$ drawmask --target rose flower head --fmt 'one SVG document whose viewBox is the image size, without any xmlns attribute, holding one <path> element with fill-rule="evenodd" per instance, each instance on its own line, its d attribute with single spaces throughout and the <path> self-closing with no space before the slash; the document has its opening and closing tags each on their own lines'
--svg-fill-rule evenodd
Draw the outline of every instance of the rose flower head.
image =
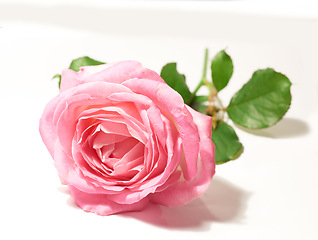
<svg viewBox="0 0 318 240">
<path fill-rule="evenodd" d="M 197 112 L 185 104 L 181 96 L 176 91 L 169 87 L 159 75 L 153 71 L 145 68 L 138 62 L 131 61 L 123 61 L 110 64 L 82 67 L 78 73 L 69 69 L 63 70 L 60 93 L 48 103 L 40 120 L 40 131 L 42 138 L 52 157 L 62 183 L 67 185 L 76 203 L 84 210 L 102 215 L 108 215 L 128 211 L 136 211 L 144 208 L 151 202 L 173 207 L 183 205 L 203 194 L 208 187 L 215 171 L 214 156 L 214 145 L 211 140 L 212 118 Z"/>
</svg>

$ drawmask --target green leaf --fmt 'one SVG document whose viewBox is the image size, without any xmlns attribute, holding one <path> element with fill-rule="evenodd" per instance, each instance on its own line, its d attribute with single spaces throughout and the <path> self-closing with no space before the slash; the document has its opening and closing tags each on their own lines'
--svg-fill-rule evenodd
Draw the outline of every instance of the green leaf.
<svg viewBox="0 0 318 240">
<path fill-rule="evenodd" d="M 190 106 L 195 110 L 203 114 L 207 114 L 206 109 L 207 111 L 208 105 L 207 107 L 206 103 L 208 100 L 208 96 L 195 96 Z"/>
<path fill-rule="evenodd" d="M 58 84 L 59 89 L 60 88 L 61 80 L 61 74 L 55 74 L 52 79 L 58 78 L 59 79 Z"/>
<path fill-rule="evenodd" d="M 69 67 L 69 69 L 76 71 L 79 71 L 81 66 L 91 66 L 104 64 L 104 62 L 101 62 L 93 59 L 86 56 L 75 59 L 75 60 L 72 61 Z"/>
<path fill-rule="evenodd" d="M 162 68 L 160 76 L 162 77 L 167 84 L 181 95 L 183 99 L 186 104 L 190 104 L 191 98 L 191 93 L 185 81 L 185 75 L 178 73 L 177 68 L 177 64 L 175 63 L 168 63 Z"/>
<path fill-rule="evenodd" d="M 198 95 L 200 96 L 195 96 L 194 101 L 199 102 L 197 103 L 202 103 L 208 101 L 208 96 L 202 95 Z"/>
<path fill-rule="evenodd" d="M 290 89 L 291 83 L 286 76 L 269 68 L 263 70 L 259 70 L 255 72 L 250 80 L 233 96 L 227 109 L 229 117 L 237 124 L 249 128 L 255 129 L 268 127 L 274 124 L 282 118 L 288 110 L 291 103 L 291 98 Z"/>
<path fill-rule="evenodd" d="M 233 73 L 233 65 L 232 61 L 230 57 L 225 51 L 226 50 L 223 50 L 216 54 L 216 55 L 212 60 L 211 69 L 212 73 L 212 77 L 213 83 L 218 92 L 219 91 L 222 90 L 228 83 Z"/>
<path fill-rule="evenodd" d="M 224 122 L 221 122 L 213 132 L 212 135 L 212 140 L 216 146 L 215 151 L 215 162 L 216 164 L 220 164 L 236 159 L 240 156 L 243 151 L 243 145 L 240 143 L 238 138 L 233 128 L 229 125 Z"/>
</svg>

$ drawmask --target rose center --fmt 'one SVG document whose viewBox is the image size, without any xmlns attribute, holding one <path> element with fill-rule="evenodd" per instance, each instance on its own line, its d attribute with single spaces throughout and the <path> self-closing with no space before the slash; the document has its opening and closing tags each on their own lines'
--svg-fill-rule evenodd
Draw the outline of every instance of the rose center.
<svg viewBox="0 0 318 240">
<path fill-rule="evenodd" d="M 91 141 L 91 146 L 95 151 L 97 158 L 92 158 L 91 165 L 96 169 L 105 177 L 110 177 L 118 179 L 130 179 L 143 169 L 144 165 L 144 144 L 135 138 L 123 131 L 121 133 L 123 134 L 114 134 L 104 130 L 106 129 L 102 126 L 99 131 L 95 134 Z"/>
</svg>

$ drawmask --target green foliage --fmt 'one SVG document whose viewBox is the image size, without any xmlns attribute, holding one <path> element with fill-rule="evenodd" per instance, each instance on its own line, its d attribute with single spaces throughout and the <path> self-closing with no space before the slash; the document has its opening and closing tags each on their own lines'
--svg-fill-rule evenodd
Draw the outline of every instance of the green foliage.
<svg viewBox="0 0 318 240">
<path fill-rule="evenodd" d="M 255 72 L 250 80 L 233 96 L 227 109 L 227 112 L 230 118 L 237 124 L 249 128 L 255 129 L 268 127 L 274 124 L 282 118 L 288 110 L 291 103 L 291 98 L 290 89 L 291 83 L 286 76 L 269 68 L 270 69 L 259 70 Z"/>
<path fill-rule="evenodd" d="M 207 50 L 205 57 L 203 76 L 198 86 L 192 94 L 186 84 L 184 75 L 178 73 L 176 63 L 170 63 L 164 66 L 161 72 L 161 77 L 175 90 L 180 93 L 186 103 L 194 109 L 202 113 L 213 117 L 213 128 L 212 139 L 216 146 L 216 151 L 215 156 L 216 164 L 224 163 L 239 157 L 243 151 L 243 146 L 239 141 L 238 137 L 232 127 L 224 122 L 224 114 L 227 113 L 232 121 L 237 124 L 249 128 L 263 128 L 268 127 L 274 124 L 282 118 L 288 110 L 291 103 L 291 99 L 290 88 L 291 84 L 289 80 L 286 76 L 271 69 L 257 70 L 252 77 L 232 98 L 228 107 L 224 108 L 218 96 L 218 92 L 226 87 L 233 73 L 233 63 L 230 56 L 223 50 L 216 54 L 211 63 L 212 78 L 212 82 L 207 80 L 205 76 L 206 72 L 207 54 Z M 202 86 L 206 86 L 209 91 L 208 96 L 196 96 L 197 91 Z"/>
<path fill-rule="evenodd" d="M 219 91 L 226 87 L 233 73 L 233 65 L 232 60 L 229 55 L 224 51 L 226 50 L 223 50 L 216 54 L 216 55 L 212 60 L 211 68 L 212 74 L 212 80 L 215 87 L 217 91 Z"/>
<path fill-rule="evenodd" d="M 69 69 L 76 71 L 79 71 L 81 66 L 91 66 L 104 64 L 104 62 L 101 62 L 93 59 L 86 56 L 75 59 L 75 60 L 72 61 L 69 67 Z"/>
<path fill-rule="evenodd" d="M 61 74 L 55 74 L 52 79 L 58 78 L 58 86 L 60 89 L 61 81 Z"/>
<path fill-rule="evenodd" d="M 229 125 L 222 121 L 212 133 L 212 140 L 214 143 L 216 147 L 215 154 L 215 163 L 217 164 L 221 164 L 235 159 L 239 157 L 243 151 L 243 145 L 240 143 L 238 138 L 233 128 Z"/>
<path fill-rule="evenodd" d="M 189 105 L 192 100 L 192 95 L 186 83 L 185 79 L 185 75 L 178 73 L 177 68 L 177 64 L 175 63 L 168 63 L 162 68 L 160 76 L 162 77 L 167 84 L 181 95 L 185 103 Z"/>
</svg>

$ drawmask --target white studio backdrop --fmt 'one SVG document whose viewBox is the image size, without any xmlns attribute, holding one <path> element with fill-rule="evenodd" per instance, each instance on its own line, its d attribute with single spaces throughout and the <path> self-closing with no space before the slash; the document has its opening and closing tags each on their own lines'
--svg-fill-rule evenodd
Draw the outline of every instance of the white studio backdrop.
<svg viewBox="0 0 318 240">
<path fill-rule="evenodd" d="M 52 1 L 48 4 L 0 2 L 0 56 L 1 82 L 0 93 L 1 167 L 0 182 L 2 191 L 0 201 L 2 207 L 1 220 L 1 239 L 31 238 L 36 239 L 104 239 L 108 238 L 161 239 L 317 239 L 318 207 L 317 143 L 318 129 L 318 81 L 316 71 L 318 48 L 318 10 L 311 5 L 279 11 L 283 5 L 275 9 L 273 4 L 263 8 L 244 3 L 181 2 L 125 3 L 64 3 Z M 58 93 L 57 82 L 51 78 L 69 65 L 72 59 L 86 55 L 99 60 L 109 62 L 129 59 L 138 60 L 146 67 L 159 72 L 162 66 L 169 62 L 177 62 L 179 71 L 185 74 L 192 91 L 200 78 L 205 47 L 210 49 L 210 58 L 219 51 L 226 48 L 234 63 L 234 74 L 228 87 L 220 95 L 226 105 L 232 96 L 251 76 L 254 71 L 260 68 L 272 67 L 288 76 L 292 83 L 292 106 L 284 119 L 276 125 L 268 129 L 248 132 L 239 128 L 235 128 L 246 150 L 238 160 L 217 167 L 215 176 L 208 191 L 200 198 L 183 207 L 173 209 L 152 205 L 143 212 L 122 214 L 104 217 L 84 212 L 75 205 L 66 187 L 61 186 L 51 158 L 40 138 L 38 131 L 38 122 L 46 103 Z"/>
</svg>

